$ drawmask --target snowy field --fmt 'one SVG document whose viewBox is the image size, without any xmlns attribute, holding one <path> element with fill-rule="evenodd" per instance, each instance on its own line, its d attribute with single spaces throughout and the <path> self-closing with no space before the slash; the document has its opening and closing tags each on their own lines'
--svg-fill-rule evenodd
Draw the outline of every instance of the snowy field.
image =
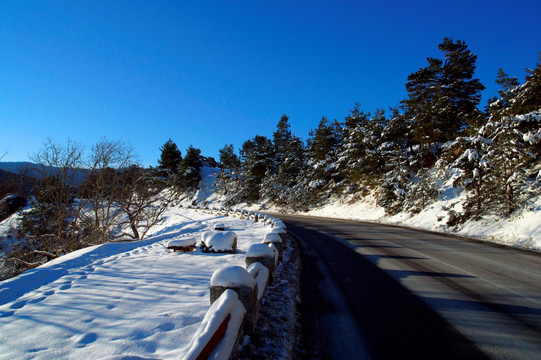
<svg viewBox="0 0 541 360">
<path fill-rule="evenodd" d="M 176 208 L 172 208 L 165 214 L 165 219 L 145 241 L 127 243 L 112 243 L 83 249 L 69 254 L 11 279 L 0 282 L 0 359 L 58 359 L 62 358 L 81 359 L 162 359 L 179 358 L 195 333 L 209 306 L 209 286 L 212 273 L 223 265 L 244 265 L 245 252 L 252 243 L 259 243 L 270 228 L 259 223 Z M 206 254 L 199 249 L 189 253 L 172 253 L 166 247 L 169 240 L 192 236 L 199 241 L 202 232 L 213 229 L 215 223 L 221 223 L 238 235 L 238 254 Z"/>
</svg>

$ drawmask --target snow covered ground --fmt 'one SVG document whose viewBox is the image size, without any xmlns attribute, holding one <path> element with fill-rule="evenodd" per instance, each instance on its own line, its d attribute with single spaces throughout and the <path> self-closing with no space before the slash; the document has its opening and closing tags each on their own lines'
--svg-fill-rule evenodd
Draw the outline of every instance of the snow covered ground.
<svg viewBox="0 0 541 360">
<path fill-rule="evenodd" d="M 375 198 L 369 196 L 361 200 L 345 199 L 335 199 L 322 206 L 300 214 L 327 217 L 358 220 L 397 225 L 464 236 L 481 240 L 529 250 L 541 251 L 541 196 L 531 202 L 527 208 L 507 219 L 495 217 L 489 217 L 476 221 L 469 221 L 457 228 L 450 228 L 446 225 L 448 214 L 447 208 L 458 210 L 456 207 L 462 202 L 464 194 L 452 193 L 450 188 L 445 191 L 439 200 L 429 205 L 418 214 L 413 215 L 408 212 L 402 212 L 393 216 L 387 216 L 383 208 L 378 206 Z"/>
<path fill-rule="evenodd" d="M 0 283 L 0 359 L 56 359 L 60 358 L 87 359 L 179 358 L 203 319 L 209 305 L 209 285 L 213 271 L 224 265 L 244 265 L 245 252 L 252 243 L 260 243 L 270 228 L 261 224 L 229 217 L 224 217 L 172 207 L 165 215 L 165 219 L 146 240 L 129 243 L 111 243 L 87 248 L 74 252 Z M 171 253 L 166 247 L 169 240 L 192 236 L 199 241 L 202 232 L 213 229 L 215 223 L 221 223 L 238 235 L 238 254 L 207 254 L 198 249 L 188 253 Z"/>
<path fill-rule="evenodd" d="M 307 212 L 298 212 L 296 214 L 357 220 L 404 226 L 426 230 L 454 234 L 528 250 L 541 251 L 541 196 L 532 199 L 522 211 L 518 211 L 509 218 L 505 219 L 494 216 L 484 218 L 478 221 L 469 221 L 455 228 L 450 228 L 446 225 L 448 218 L 448 208 L 460 212 L 462 204 L 468 194 L 452 186 L 454 178 L 451 178 L 441 184 L 439 197 L 437 201 L 429 205 L 418 214 L 412 215 L 408 212 L 402 212 L 394 216 L 386 215 L 384 208 L 378 205 L 375 196 L 369 196 L 362 198 L 354 196 L 330 199 L 322 206 L 314 207 Z M 194 200 L 199 204 L 207 205 L 211 207 L 219 207 L 223 206 L 221 197 L 214 192 L 216 188 L 213 184 L 217 169 L 204 168 L 201 187 L 196 196 L 190 199 L 185 199 L 184 204 L 188 205 Z M 278 214 L 284 210 L 265 204 L 239 204 L 238 207 L 248 210 L 261 211 L 261 209 Z"/>
</svg>

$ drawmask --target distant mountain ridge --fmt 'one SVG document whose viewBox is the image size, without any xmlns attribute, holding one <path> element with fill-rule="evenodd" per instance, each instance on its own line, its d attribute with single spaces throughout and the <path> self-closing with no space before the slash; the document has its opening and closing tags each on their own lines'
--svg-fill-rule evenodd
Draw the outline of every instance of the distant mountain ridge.
<svg viewBox="0 0 541 360">
<path fill-rule="evenodd" d="M 41 169 L 41 165 L 29 162 L 0 162 L 0 170 L 14 174 L 18 176 L 19 175 L 24 174 L 24 175 L 32 178 L 39 179 L 42 177 L 42 173 L 37 169 Z M 74 169 L 74 184 L 78 185 L 85 181 L 87 175 L 85 171 L 81 169 Z M 58 168 L 52 167 L 47 167 L 47 173 L 52 174 L 58 173 Z"/>
<path fill-rule="evenodd" d="M 3 199 L 6 195 L 11 194 L 16 194 L 26 196 L 30 194 L 32 190 L 35 186 L 38 181 L 35 177 L 29 176 L 23 176 L 19 173 L 4 170 L 0 168 L 0 199 Z"/>
<path fill-rule="evenodd" d="M 22 169 L 23 170 L 31 170 L 37 166 L 37 165 L 30 162 L 0 162 L 0 170 L 2 170 L 15 174 L 20 174 Z"/>
</svg>

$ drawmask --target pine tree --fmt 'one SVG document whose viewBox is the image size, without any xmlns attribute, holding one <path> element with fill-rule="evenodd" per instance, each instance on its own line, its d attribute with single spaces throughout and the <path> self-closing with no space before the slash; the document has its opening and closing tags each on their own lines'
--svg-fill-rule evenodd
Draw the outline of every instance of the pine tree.
<svg viewBox="0 0 541 360">
<path fill-rule="evenodd" d="M 369 113 L 364 113 L 360 108 L 358 102 L 345 120 L 345 126 L 343 130 L 343 143 L 342 150 L 339 156 L 340 165 L 347 183 L 354 191 L 363 190 L 365 186 L 372 186 L 379 182 L 377 178 L 381 173 L 384 162 L 379 149 L 381 143 L 383 131 L 386 122 L 383 110 L 378 110 L 373 118 Z"/>
<path fill-rule="evenodd" d="M 201 150 L 193 147 L 191 144 L 187 150 L 186 155 L 182 161 L 177 174 L 178 178 L 176 183 L 178 191 L 189 191 L 197 189 L 202 177 L 201 174 L 201 169 L 203 165 L 201 154 Z"/>
<path fill-rule="evenodd" d="M 492 140 L 487 150 L 487 156 L 492 166 L 492 176 L 494 185 L 491 193 L 493 197 L 493 206 L 500 215 L 508 216 L 524 203 L 526 192 L 526 185 L 528 181 L 528 170 L 537 164 L 536 156 L 528 150 L 529 145 L 541 144 L 541 136 L 532 139 L 523 132 L 525 127 L 524 122 L 530 122 L 536 124 L 538 133 L 541 131 L 540 122 L 533 119 L 528 120 L 528 116 L 508 116 L 496 121 L 491 121 L 481 129 L 480 135 Z"/>
<path fill-rule="evenodd" d="M 494 193 L 494 182 L 492 165 L 488 158 L 488 150 L 492 141 L 482 136 L 477 135 L 473 137 L 459 138 L 456 143 L 447 151 L 450 153 L 461 153 L 449 167 L 459 170 L 458 176 L 455 178 L 453 186 L 457 188 L 461 187 L 469 192 L 464 203 L 462 205 L 462 212 L 451 211 L 450 218 L 447 224 L 449 226 L 454 226 L 467 220 L 472 219 L 476 220 L 489 212 L 494 202 L 492 197 Z"/>
<path fill-rule="evenodd" d="M 525 82 L 518 91 L 512 106 L 512 114 L 518 115 L 519 114 L 526 114 L 541 109 L 541 55 L 535 68 L 526 70 L 528 74 Z"/>
<path fill-rule="evenodd" d="M 471 53 L 464 41 L 454 41 L 448 37 L 439 46 L 439 50 L 444 53 L 444 60 L 432 58 L 427 58 L 429 65 L 409 75 L 406 86 L 409 96 L 403 103 L 406 110 L 406 115 L 415 123 L 414 137 L 417 142 L 426 148 L 430 148 L 433 143 L 445 142 L 453 139 L 462 132 L 469 122 L 478 120 L 480 113 L 477 107 L 484 87 L 479 80 L 473 77 L 477 57 Z"/>
<path fill-rule="evenodd" d="M 292 204 L 290 200 L 293 192 L 295 187 L 301 179 L 299 177 L 303 169 L 306 165 L 304 144 L 300 138 L 293 135 L 290 129 L 289 119 L 287 115 L 283 115 L 277 125 L 276 131 L 273 134 L 272 165 L 269 169 L 262 183 L 261 194 L 264 198 L 279 206 L 286 207 Z"/>
<path fill-rule="evenodd" d="M 499 119 L 504 116 L 510 115 L 512 105 L 519 89 L 519 83 L 516 77 L 511 78 L 500 68 L 497 75 L 496 82 L 500 87 L 498 91 L 500 98 L 494 98 L 490 100 L 488 106 L 489 113 L 495 120 L 495 118 Z"/>
<path fill-rule="evenodd" d="M 331 124 L 326 117 L 323 116 L 316 129 L 311 131 L 307 143 L 307 154 L 309 167 L 304 171 L 303 178 L 307 179 L 307 185 L 311 190 L 311 197 L 312 204 L 320 203 L 324 197 L 330 195 L 343 180 L 343 176 L 338 164 L 338 155 L 342 148 L 343 141 L 342 134 L 342 127 L 341 123 L 335 120 Z"/>
<path fill-rule="evenodd" d="M 273 166 L 272 155 L 272 142 L 265 136 L 256 135 L 252 140 L 248 140 L 244 142 L 240 150 L 242 167 L 242 173 L 241 196 L 245 201 L 252 202 L 259 200 L 260 196 L 261 184 L 267 173 Z"/>
<path fill-rule="evenodd" d="M 430 172 L 426 169 L 422 168 L 410 182 L 410 185 L 407 187 L 404 202 L 404 208 L 408 210 L 411 214 L 416 214 L 420 212 L 424 209 L 431 203 L 435 201 L 438 195 L 438 191 L 436 183 Z"/>
<path fill-rule="evenodd" d="M 223 169 L 227 169 L 236 170 L 240 168 L 240 160 L 237 154 L 235 152 L 234 147 L 231 143 L 230 145 L 226 145 L 221 149 L 219 150 L 220 158 L 219 156 L 220 166 Z"/>
<path fill-rule="evenodd" d="M 235 152 L 234 145 L 230 144 L 219 150 L 220 156 L 220 170 L 216 177 L 215 185 L 217 188 L 218 193 L 228 197 L 227 198 L 224 203 L 231 203 L 236 201 L 235 197 L 238 190 L 239 177 L 239 173 L 241 165 L 240 159 Z"/>
<path fill-rule="evenodd" d="M 403 150 L 397 145 L 394 150 L 388 151 L 386 158 L 386 167 L 387 171 L 382 178 L 382 193 L 379 199 L 379 204 L 384 207 L 387 213 L 392 215 L 402 211 L 407 192 L 407 187 L 410 180 L 410 172 L 407 165 L 407 158 L 405 155 Z"/>
<path fill-rule="evenodd" d="M 169 175 L 174 174 L 178 171 L 178 169 L 182 162 L 181 152 L 173 141 L 170 138 L 165 144 L 160 147 L 161 155 L 158 161 L 160 169 L 165 170 Z"/>
<path fill-rule="evenodd" d="M 290 129 L 289 118 L 285 113 L 281 118 L 273 135 L 273 146 L 274 150 L 275 160 L 278 164 L 283 161 L 291 141 L 293 137 L 292 133 Z"/>
</svg>

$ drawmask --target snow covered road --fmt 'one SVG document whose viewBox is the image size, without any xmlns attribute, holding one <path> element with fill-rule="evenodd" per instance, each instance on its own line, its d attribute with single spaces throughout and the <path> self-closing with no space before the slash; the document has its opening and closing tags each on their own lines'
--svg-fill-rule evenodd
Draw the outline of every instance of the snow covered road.
<svg viewBox="0 0 541 360">
<path fill-rule="evenodd" d="M 261 224 L 238 219 L 173 208 L 166 215 L 165 219 L 146 240 L 130 243 L 111 243 L 80 250 L 50 262 L 42 266 L 0 283 L 0 359 L 50 359 L 54 358 L 89 359 L 120 359 L 132 356 L 142 358 L 178 358 L 191 339 L 210 305 L 208 291 L 212 273 L 219 267 L 225 265 L 244 265 L 244 253 L 251 244 L 260 242 L 269 228 Z M 189 253 L 171 253 L 166 247 L 170 239 L 192 236 L 199 240 L 202 232 L 211 229 L 216 222 L 225 224 L 228 229 L 238 233 L 238 254 L 205 254 L 199 249 Z"/>
</svg>

